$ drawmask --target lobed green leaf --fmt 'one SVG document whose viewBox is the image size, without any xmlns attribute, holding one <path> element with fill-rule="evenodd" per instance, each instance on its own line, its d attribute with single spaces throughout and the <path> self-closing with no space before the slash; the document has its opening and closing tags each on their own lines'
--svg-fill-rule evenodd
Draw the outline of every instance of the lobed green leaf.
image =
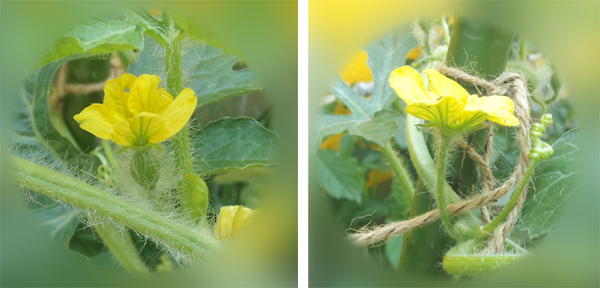
<svg viewBox="0 0 600 288">
<path fill-rule="evenodd" d="M 417 44 L 417 40 L 405 29 L 400 29 L 374 42 L 365 49 L 369 57 L 367 63 L 373 73 L 374 83 L 373 95 L 369 98 L 362 97 L 355 92 L 339 77 L 330 88 L 330 92 L 346 105 L 351 111 L 352 115 L 336 115 L 323 113 L 318 130 L 318 142 L 323 141 L 325 137 L 347 131 L 351 134 L 363 137 L 384 147 L 398 129 L 401 114 L 395 111 L 386 109 L 397 97 L 388 82 L 391 72 L 395 69 L 404 65 L 408 54 Z"/>
<path fill-rule="evenodd" d="M 182 56 L 185 86 L 193 89 L 198 98 L 197 106 L 200 107 L 215 101 L 250 93 L 262 90 L 258 76 L 251 68 L 238 69 L 240 61 L 235 55 L 225 53 L 220 49 L 203 42 L 191 42 L 189 47 Z M 157 43 L 149 37 L 145 37 L 146 49 L 140 53 L 139 58 L 137 62 L 129 66 L 128 72 L 137 76 L 144 74 L 158 74 L 165 83 L 166 77 L 164 69 L 164 57 L 156 52 L 161 50 Z M 178 95 L 171 95 L 175 97 Z"/>
<path fill-rule="evenodd" d="M 190 137 L 190 142 L 193 143 L 193 151 L 192 155 L 196 173 L 203 175 L 207 175 L 221 173 L 234 170 L 239 170 L 251 167 L 264 166 L 275 164 L 275 150 L 277 142 L 277 138 L 275 134 L 262 126 L 256 120 L 249 118 L 230 118 L 226 117 L 209 123 L 198 132 Z"/>
<path fill-rule="evenodd" d="M 134 49 L 143 50 L 143 41 L 144 27 L 129 19 L 109 19 L 99 18 L 95 20 L 75 26 L 73 30 L 64 34 L 64 36 L 53 50 L 43 57 L 40 66 L 44 65 L 71 55 L 85 53 L 89 55 L 111 53 L 117 51 L 124 51 Z"/>
</svg>

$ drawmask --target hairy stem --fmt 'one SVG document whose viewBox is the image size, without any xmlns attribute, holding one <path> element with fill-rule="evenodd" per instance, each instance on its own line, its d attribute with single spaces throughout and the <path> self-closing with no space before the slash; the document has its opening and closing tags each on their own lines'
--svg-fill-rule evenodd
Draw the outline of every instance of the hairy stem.
<svg viewBox="0 0 600 288">
<path fill-rule="evenodd" d="M 106 224 L 94 225 L 93 227 L 94 231 L 100 236 L 104 243 L 119 262 L 125 270 L 133 274 L 148 274 L 149 270 L 144 264 L 127 230 L 122 231 L 113 224 L 111 223 L 104 223 Z"/>
<path fill-rule="evenodd" d="M 430 154 L 421 129 L 423 129 L 415 125 L 423 124 L 422 120 L 410 115 L 406 115 L 406 124 L 407 142 L 411 159 L 419 177 L 423 183 L 427 190 L 431 192 L 433 197 L 437 199 L 436 183 L 434 171 L 435 171 L 435 164 Z M 460 197 L 456 194 L 452 188 L 446 183 L 443 190 L 445 194 L 445 197 L 449 203 L 457 203 L 461 201 Z"/>
<path fill-rule="evenodd" d="M 381 150 L 386 157 L 392 168 L 392 169 L 398 178 L 402 190 L 405 194 L 408 199 L 412 200 L 415 192 L 407 170 L 402 164 L 396 155 L 392 148 L 392 142 L 390 141 L 387 146 L 383 146 Z"/>
<path fill-rule="evenodd" d="M 218 241 L 208 232 L 197 232 L 187 227 L 168 219 L 149 210 L 111 194 L 71 177 L 17 157 L 12 157 L 16 183 L 24 188 L 93 212 L 97 216 L 104 217 L 128 227 L 159 242 L 167 244 L 189 255 L 194 255 L 201 258 L 206 258 L 218 247 Z"/>
<path fill-rule="evenodd" d="M 199 216 L 198 211 L 194 206 L 193 195 L 194 190 L 193 183 L 187 180 L 185 176 L 194 174 L 189 138 L 189 129 L 187 124 L 176 134 L 172 138 L 175 162 L 176 167 L 180 174 L 178 185 L 179 196 L 181 200 L 183 213 L 191 216 L 192 219 L 197 220 Z M 183 73 L 181 53 L 181 45 L 182 39 L 176 36 L 179 32 L 174 29 L 171 33 L 174 37 L 166 41 L 164 46 L 165 52 L 165 65 L 167 80 L 167 89 L 170 94 L 176 98 L 183 89 Z"/>
<path fill-rule="evenodd" d="M 536 159 L 531 161 L 525 174 L 519 185 L 514 192 L 510 199 L 508 203 L 503 209 L 499 215 L 491 222 L 482 228 L 483 232 L 487 235 L 493 233 L 498 226 L 503 222 L 517 203 L 518 199 L 525 187 L 528 182 L 535 167 L 537 163 Z"/>
<path fill-rule="evenodd" d="M 436 187 L 435 191 L 437 195 L 438 210 L 440 211 L 440 218 L 444 228 L 447 232 L 452 238 L 457 239 L 456 233 L 451 222 L 446 200 L 445 189 L 446 182 L 445 178 L 446 172 L 446 160 L 448 156 L 448 152 L 451 142 L 451 138 L 442 135 L 441 139 L 441 143 L 438 152 Z"/>
</svg>

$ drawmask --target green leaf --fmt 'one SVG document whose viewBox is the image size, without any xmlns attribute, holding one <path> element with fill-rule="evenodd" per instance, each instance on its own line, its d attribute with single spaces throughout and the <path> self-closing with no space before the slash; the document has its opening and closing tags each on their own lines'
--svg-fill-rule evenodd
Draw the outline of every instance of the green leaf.
<svg viewBox="0 0 600 288">
<path fill-rule="evenodd" d="M 19 151 L 23 151 L 22 143 L 26 145 L 26 149 L 33 148 L 38 152 L 42 150 L 47 149 L 46 153 L 53 154 L 58 161 L 69 156 L 75 156 L 74 149 L 69 140 L 61 135 L 53 126 L 50 115 L 50 105 L 49 101 L 50 87 L 53 77 L 57 69 L 67 61 L 61 60 L 45 66 L 33 72 L 25 82 L 25 90 L 22 95 L 16 120 L 13 130 L 14 134 L 13 143 Z M 26 151 L 21 156 L 26 156 Z M 29 155 L 26 159 L 32 159 Z"/>
<path fill-rule="evenodd" d="M 335 115 L 323 113 L 318 131 L 318 139 L 319 143 L 327 136 L 347 131 L 352 135 L 361 136 L 382 146 L 386 145 L 389 140 L 396 132 L 400 126 L 398 122 L 401 114 L 395 111 L 386 109 L 392 103 L 396 96 L 388 81 L 393 70 L 404 65 L 408 54 L 417 44 L 416 40 L 407 29 L 400 29 L 374 42 L 365 49 L 369 57 L 367 63 L 373 73 L 374 83 L 373 95 L 368 99 L 356 94 L 339 76 L 329 91 L 340 100 L 352 111 L 352 115 Z"/>
<path fill-rule="evenodd" d="M 45 164 L 54 164 L 61 162 L 69 165 L 62 165 L 63 170 L 68 166 L 75 167 L 79 170 L 91 171 L 96 162 L 94 158 L 86 154 L 82 154 L 77 146 L 73 144 L 72 140 L 64 136 L 55 127 L 51 119 L 52 115 L 50 97 L 52 80 L 58 68 L 67 61 L 84 57 L 84 55 L 78 54 L 51 63 L 33 72 L 25 82 L 25 89 L 18 107 L 18 111 L 13 128 L 13 147 L 16 154 L 26 159 L 39 163 L 40 156 L 45 158 L 46 162 L 41 161 Z"/>
<path fill-rule="evenodd" d="M 339 199 L 348 199 L 360 203 L 362 202 L 362 192 L 365 184 L 364 175 L 364 169 L 358 164 L 356 159 L 352 157 L 348 157 L 341 154 L 336 151 L 326 150 L 319 150 L 317 153 L 317 167 L 318 181 L 321 186 L 326 189 L 328 194 L 334 198 Z"/>
<path fill-rule="evenodd" d="M 72 31 L 65 33 L 63 37 L 56 48 L 45 56 L 39 65 L 42 66 L 73 54 L 80 54 L 85 53 L 89 55 L 109 53 L 134 49 L 143 50 L 143 39 L 144 27 L 135 22 L 128 19 L 123 20 L 99 18 L 95 20 L 77 25 Z"/>
<path fill-rule="evenodd" d="M 192 154 L 196 173 L 203 175 L 207 175 L 221 173 L 233 170 L 239 170 L 251 167 L 264 166 L 275 164 L 274 159 L 277 138 L 275 134 L 262 126 L 256 120 L 249 118 L 230 118 L 226 117 L 209 123 L 198 132 L 190 137 L 190 142 L 195 143 Z"/>
<path fill-rule="evenodd" d="M 524 206 L 521 219 L 522 228 L 528 230 L 531 239 L 540 237 L 552 230 L 559 222 L 562 213 L 569 198 L 577 188 L 577 177 L 580 166 L 579 159 L 578 134 L 578 130 L 571 130 L 565 134 L 552 145 L 554 152 L 550 159 L 542 162 L 535 168 L 533 180 L 534 184 L 530 188 L 527 201 Z"/>
<path fill-rule="evenodd" d="M 227 98 L 262 90 L 262 87 L 259 82 L 258 76 L 252 69 L 248 68 L 238 69 L 240 61 L 235 55 L 224 53 L 221 49 L 214 47 L 202 42 L 191 42 L 189 47 L 182 56 L 185 86 L 193 89 L 198 98 L 197 106 L 200 107 L 212 102 Z M 161 47 L 150 37 L 146 37 L 146 49 L 140 53 L 138 62 L 129 66 L 128 72 L 137 76 L 144 74 L 158 74 L 165 83 L 166 78 L 164 70 L 164 57 L 155 52 Z M 171 95 L 175 97 L 178 95 Z"/>
<path fill-rule="evenodd" d="M 100 237 L 96 235 L 96 234 L 91 227 L 87 227 L 83 224 L 79 224 L 77 231 L 73 235 L 68 244 L 69 249 L 87 258 L 92 258 L 97 256 L 101 254 L 108 254 L 113 257 L 111 253 L 102 253 L 106 251 L 105 246 Z"/>
<path fill-rule="evenodd" d="M 385 246 L 385 255 L 390 265 L 396 270 L 398 269 L 400 259 L 402 250 L 404 235 L 398 235 L 388 240 Z"/>
<path fill-rule="evenodd" d="M 56 203 L 54 204 L 43 208 L 36 211 L 36 215 L 40 218 L 42 226 L 49 230 L 51 237 L 56 238 L 66 245 L 68 245 L 69 241 L 75 233 L 80 222 L 79 216 L 81 212 L 80 209 L 64 205 L 60 203 Z"/>
</svg>

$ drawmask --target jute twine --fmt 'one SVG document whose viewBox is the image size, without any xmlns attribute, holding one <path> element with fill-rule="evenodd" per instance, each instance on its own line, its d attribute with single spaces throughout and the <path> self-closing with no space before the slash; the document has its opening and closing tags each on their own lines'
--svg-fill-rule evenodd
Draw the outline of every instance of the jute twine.
<svg viewBox="0 0 600 288">
<path fill-rule="evenodd" d="M 521 182 L 529 163 L 528 155 L 531 148 L 531 142 L 529 134 L 531 128 L 527 86 L 525 78 L 522 74 L 511 72 L 506 72 L 502 74 L 492 82 L 468 74 L 458 69 L 443 65 L 439 68 L 439 72 L 447 76 L 482 89 L 481 92 L 486 95 L 504 95 L 512 98 L 514 105 L 514 113 L 520 122 L 517 133 L 517 138 L 520 148 L 519 160 L 511 176 L 498 187 L 492 190 L 495 182 L 490 166 L 492 150 L 492 136 L 488 142 L 484 156 L 480 155 L 463 140 L 458 143 L 477 164 L 482 177 L 483 189 L 481 193 L 470 199 L 448 206 L 449 214 L 453 216 L 463 214 L 475 209 L 481 209 L 485 211 L 484 222 L 489 222 L 489 204 L 500 198 Z M 399 222 L 394 222 L 373 228 L 364 227 L 356 233 L 349 236 L 358 246 L 374 245 L 379 242 L 410 231 L 435 221 L 439 218 L 439 210 L 435 209 L 411 219 Z M 524 192 L 520 196 L 516 206 L 511 212 L 507 220 L 491 238 L 487 246 L 481 253 L 485 254 L 502 253 L 504 241 L 520 216 L 526 197 L 527 185 Z"/>
<path fill-rule="evenodd" d="M 83 95 L 95 92 L 102 92 L 107 81 L 117 78 L 126 71 L 125 70 L 117 54 L 118 53 L 112 53 L 110 57 L 110 69 L 109 74 L 106 78 L 99 82 L 93 83 L 80 84 L 66 83 L 68 72 L 68 63 L 66 63 L 60 67 L 55 76 L 52 87 L 52 94 L 50 97 L 51 104 L 54 110 L 58 111 L 62 111 L 62 100 L 65 95 L 70 94 L 76 94 Z"/>
</svg>

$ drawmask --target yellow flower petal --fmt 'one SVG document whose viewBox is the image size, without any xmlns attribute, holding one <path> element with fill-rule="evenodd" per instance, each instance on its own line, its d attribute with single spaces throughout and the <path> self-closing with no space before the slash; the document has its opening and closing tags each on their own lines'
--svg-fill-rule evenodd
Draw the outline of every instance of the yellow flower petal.
<svg viewBox="0 0 600 288">
<path fill-rule="evenodd" d="M 453 97 L 443 97 L 437 101 L 415 102 L 406 106 L 406 112 L 416 117 L 435 123 L 439 126 L 443 126 L 455 124 L 461 122 L 462 118 L 461 112 L 464 111 L 464 103 Z"/>
<path fill-rule="evenodd" d="M 128 105 L 129 96 L 130 92 L 124 91 L 127 89 L 131 89 L 133 85 L 137 78 L 133 75 L 125 73 L 118 78 L 110 80 L 105 84 L 104 91 L 105 91 L 104 102 L 103 104 L 107 106 L 120 113 L 123 117 L 128 118 L 133 116 L 129 110 Z"/>
<path fill-rule="evenodd" d="M 174 135 L 183 128 L 195 110 L 197 102 L 197 98 L 193 90 L 189 88 L 184 89 L 165 111 L 162 115 L 166 121 L 165 125 L 151 137 L 148 139 L 152 143 L 157 143 L 166 140 Z"/>
<path fill-rule="evenodd" d="M 514 105 L 511 99 L 505 96 L 495 96 L 479 97 L 476 95 L 472 95 L 467 99 L 467 103 L 465 107 L 465 111 L 483 111 L 489 115 L 487 119 L 488 120 L 492 121 L 505 126 L 514 126 L 519 125 L 519 120 L 514 115 Z"/>
<path fill-rule="evenodd" d="M 116 124 L 110 134 L 112 140 L 119 145 L 126 146 L 142 146 L 149 142 L 152 143 L 157 143 L 166 140 L 166 138 L 159 141 L 153 140 L 155 141 L 150 141 L 154 134 L 155 134 L 162 129 L 165 123 L 165 118 L 156 114 L 146 112 L 142 112 L 134 117 L 120 122 Z"/>
<path fill-rule="evenodd" d="M 368 56 L 366 52 L 361 49 L 358 54 L 354 56 L 348 65 L 344 68 L 340 74 L 341 78 L 347 83 L 362 82 L 368 82 L 373 81 L 372 73 L 369 67 L 366 62 L 368 60 Z"/>
<path fill-rule="evenodd" d="M 443 75 L 437 71 L 432 69 L 427 69 L 423 72 L 428 75 L 429 86 L 429 90 L 433 93 L 439 96 L 452 96 L 458 99 L 466 99 L 470 96 L 468 92 L 460 85 L 455 81 Z"/>
<path fill-rule="evenodd" d="M 222 206 L 215 227 L 215 233 L 219 239 L 223 240 L 231 238 L 234 234 L 238 233 L 246 224 L 249 219 L 254 215 L 254 211 L 248 208 L 241 206 Z"/>
<path fill-rule="evenodd" d="M 109 131 L 112 129 L 113 125 L 124 120 L 123 116 L 116 111 L 104 105 L 98 104 L 92 104 L 86 108 L 80 113 L 74 116 L 74 119 L 79 123 L 81 128 L 91 133 L 97 137 L 104 139 L 110 139 Z"/>
<path fill-rule="evenodd" d="M 162 114 L 169 106 L 173 101 L 172 97 L 162 87 L 158 89 L 158 86 L 161 82 L 160 78 L 155 75 L 151 75 L 143 74 L 134 83 L 129 96 L 128 105 L 129 110 L 135 115 L 143 112 L 147 112 L 157 114 Z"/>
<path fill-rule="evenodd" d="M 397 95 L 409 105 L 414 102 L 421 101 L 436 100 L 436 96 L 431 94 L 426 90 L 423 79 L 420 73 L 409 66 L 404 66 L 397 69 L 392 72 L 389 81 L 392 88 L 396 91 Z"/>
</svg>

